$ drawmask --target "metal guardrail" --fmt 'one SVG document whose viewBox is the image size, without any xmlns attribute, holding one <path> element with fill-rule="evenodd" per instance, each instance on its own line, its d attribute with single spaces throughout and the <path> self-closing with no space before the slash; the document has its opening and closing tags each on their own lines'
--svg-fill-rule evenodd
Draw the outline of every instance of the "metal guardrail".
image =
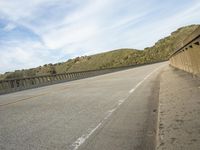
<svg viewBox="0 0 200 150">
<path fill-rule="evenodd" d="M 182 47 L 181 47 L 172 54 L 169 59 L 170 61 L 170 65 L 174 67 L 188 72 L 193 74 L 197 76 L 200 76 L 200 27 L 198 27 L 194 32 L 183 41 Z"/>
<path fill-rule="evenodd" d="M 123 70 L 135 67 L 144 65 L 149 64 L 158 63 L 156 62 L 153 62 L 144 64 L 137 65 L 133 65 L 120 67 L 112 68 L 97 70 L 93 70 L 77 72 L 66 73 L 60 74 L 44 75 L 31 77 L 21 78 L 10 79 L 4 80 L 0 80 L 0 94 L 4 94 L 17 91 L 24 90 L 32 88 L 35 88 L 48 85 L 59 83 L 76 80 L 86 78 L 109 73 Z M 162 62 L 161 60 L 160 62 Z"/>
</svg>

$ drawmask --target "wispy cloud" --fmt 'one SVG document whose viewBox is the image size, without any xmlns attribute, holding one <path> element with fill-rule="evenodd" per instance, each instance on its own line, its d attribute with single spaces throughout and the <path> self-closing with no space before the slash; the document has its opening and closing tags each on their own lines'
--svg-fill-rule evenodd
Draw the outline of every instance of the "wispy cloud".
<svg viewBox="0 0 200 150">
<path fill-rule="evenodd" d="M 181 26 L 197 23 L 200 23 L 200 1 L 196 0 L 171 0 L 167 1 L 151 0 L 148 1 L 144 0 L 75 0 L 31 0 L 33 1 L 21 0 L 17 1 L 13 0 L 8 0 L 0 2 L 0 72 L 32 67 L 52 62 L 63 61 L 71 57 L 88 54 L 87 55 L 96 53 L 117 48 L 127 47 L 141 49 L 147 46 L 150 46 L 159 39 L 170 34 L 174 30 Z"/>
</svg>

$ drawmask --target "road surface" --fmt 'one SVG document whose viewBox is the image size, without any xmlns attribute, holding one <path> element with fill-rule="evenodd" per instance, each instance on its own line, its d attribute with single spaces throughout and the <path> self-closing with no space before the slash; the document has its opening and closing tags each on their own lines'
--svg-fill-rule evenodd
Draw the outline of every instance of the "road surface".
<svg viewBox="0 0 200 150">
<path fill-rule="evenodd" d="M 163 68 L 168 63 L 159 63 L 157 64 L 149 65 L 118 72 L 108 74 L 85 79 L 69 82 L 33 89 L 13 93 L 0 96 L 0 150 L 7 150 L 37 150 L 52 150 L 56 149 L 61 150 L 74 150 L 78 149 L 83 150 L 133 150 L 137 149 L 152 150 L 155 146 L 155 138 L 157 111 L 157 106 L 159 87 L 159 74 Z"/>
</svg>

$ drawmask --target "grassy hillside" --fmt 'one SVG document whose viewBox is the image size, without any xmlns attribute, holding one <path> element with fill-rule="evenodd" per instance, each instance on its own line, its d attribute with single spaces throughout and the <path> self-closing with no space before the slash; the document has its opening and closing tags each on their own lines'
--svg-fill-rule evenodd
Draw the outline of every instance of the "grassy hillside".
<svg viewBox="0 0 200 150">
<path fill-rule="evenodd" d="M 183 40 L 191 34 L 199 25 L 191 25 L 189 26 L 188 26 L 180 28 L 174 32 L 172 32 L 170 36 L 164 38 L 155 43 L 155 45 L 151 47 L 147 48 L 146 48 L 143 50 L 147 53 L 145 54 L 151 58 L 149 59 L 164 59 L 169 57 L 170 55 L 171 54 L 181 46 Z"/>
<path fill-rule="evenodd" d="M 67 70 L 65 71 L 79 71 L 86 70 L 101 69 L 115 67 L 121 66 L 134 64 L 137 63 L 138 59 L 142 55 L 142 51 L 131 49 L 120 49 L 112 51 L 103 53 L 90 56 L 83 57 L 79 57 L 73 60 L 73 65 Z M 135 56 L 135 60 L 130 58 L 134 58 Z"/>
<path fill-rule="evenodd" d="M 78 57 L 74 59 L 69 59 L 68 61 L 60 63 L 54 64 L 50 64 L 42 66 L 35 68 L 23 70 L 17 70 L 13 72 L 8 72 L 3 75 L 0 75 L 0 79 L 8 79 L 12 78 L 25 77 L 41 75 L 50 74 L 69 72 L 80 71 L 99 69 L 109 68 L 114 67 L 125 66 L 130 65 L 147 63 L 157 61 L 165 60 L 169 57 L 172 52 L 178 48 L 183 40 L 196 29 L 199 25 L 192 25 L 180 28 L 174 32 L 169 36 L 162 39 L 155 43 L 155 45 L 151 47 L 145 48 L 144 50 L 128 49 L 121 49 L 115 50 L 108 52 L 103 53 L 89 56 L 84 56 Z"/>
</svg>

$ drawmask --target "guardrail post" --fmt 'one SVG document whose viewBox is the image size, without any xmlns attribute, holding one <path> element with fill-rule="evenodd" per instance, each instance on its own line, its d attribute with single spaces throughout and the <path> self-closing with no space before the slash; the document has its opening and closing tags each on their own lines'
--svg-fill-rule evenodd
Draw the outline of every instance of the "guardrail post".
<svg viewBox="0 0 200 150">
<path fill-rule="evenodd" d="M 47 78 L 48 83 L 51 82 L 51 78 L 49 76 L 45 77 Z"/>
<path fill-rule="evenodd" d="M 64 78 L 65 80 L 69 78 L 68 77 L 67 74 L 64 74 Z"/>
<path fill-rule="evenodd" d="M 74 74 L 72 73 L 70 73 L 70 78 L 73 79 L 74 78 Z"/>
<path fill-rule="evenodd" d="M 3 90 L 2 80 L 1 82 L 0 80 L 0 91 Z"/>
<path fill-rule="evenodd" d="M 3 88 L 2 94 L 4 91 L 5 93 L 7 89 L 6 85 L 6 81 L 2 81 L 1 86 L 2 84 L 2 90 Z"/>
<path fill-rule="evenodd" d="M 71 81 L 73 78 L 73 77 L 72 73 L 67 74 L 69 75 Z"/>
<path fill-rule="evenodd" d="M 26 85 L 29 89 L 31 87 L 31 83 L 30 78 L 28 79 L 26 79 Z"/>
<path fill-rule="evenodd" d="M 22 89 L 23 87 L 23 79 L 19 79 L 21 80 L 18 80 L 19 84 L 19 87 L 17 88 Z"/>
</svg>

